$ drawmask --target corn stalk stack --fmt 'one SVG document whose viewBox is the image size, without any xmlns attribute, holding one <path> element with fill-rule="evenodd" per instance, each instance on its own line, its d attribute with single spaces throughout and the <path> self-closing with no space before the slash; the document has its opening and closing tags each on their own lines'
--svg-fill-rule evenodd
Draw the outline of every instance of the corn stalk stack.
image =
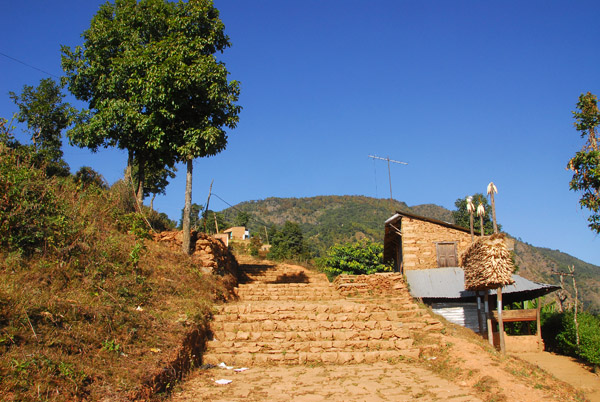
<svg viewBox="0 0 600 402">
<path fill-rule="evenodd" d="M 488 237 L 480 237 L 469 247 L 461 257 L 461 265 L 464 269 L 465 281 L 465 290 L 482 291 L 493 289 L 497 289 L 498 303 L 498 311 L 500 342 L 501 349 L 504 353 L 504 343 L 502 313 L 502 298 L 501 287 L 514 283 L 512 276 L 514 268 L 510 252 L 505 243 L 505 234 L 495 234 Z M 488 313 L 487 323 L 489 340 L 493 345 L 493 337 L 490 318 Z M 486 305 L 488 296 L 486 291 Z"/>
</svg>

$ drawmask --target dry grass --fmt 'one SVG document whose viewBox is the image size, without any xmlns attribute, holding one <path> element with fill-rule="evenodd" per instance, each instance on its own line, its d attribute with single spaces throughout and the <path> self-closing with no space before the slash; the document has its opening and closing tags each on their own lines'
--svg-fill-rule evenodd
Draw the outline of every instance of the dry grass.
<svg viewBox="0 0 600 402">
<path fill-rule="evenodd" d="M 147 374 L 171 361 L 173 352 L 192 329 L 204 325 L 210 319 L 213 299 L 225 297 L 226 290 L 217 278 L 200 272 L 189 257 L 178 254 L 143 238 L 135 229 L 135 217 L 126 210 L 127 194 L 97 190 L 77 191 L 69 181 L 56 186 L 57 194 L 67 209 L 73 230 L 67 245 L 59 249 L 24 257 L 16 252 L 0 254 L 0 393 L 3 401 L 119 400 L 137 393 Z"/>
</svg>

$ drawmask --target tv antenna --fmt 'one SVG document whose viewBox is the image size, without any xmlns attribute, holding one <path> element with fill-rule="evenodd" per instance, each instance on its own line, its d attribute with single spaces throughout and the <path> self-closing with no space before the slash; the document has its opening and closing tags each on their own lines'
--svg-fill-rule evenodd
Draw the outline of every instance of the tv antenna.
<svg viewBox="0 0 600 402">
<path fill-rule="evenodd" d="M 392 187 L 391 174 L 390 163 L 402 164 L 403 165 L 408 165 L 408 163 L 399 161 L 393 160 L 388 157 L 384 158 L 377 156 L 372 155 L 368 155 L 369 158 L 380 160 L 387 161 L 388 165 L 388 172 L 390 191 L 390 204 L 393 205 Z"/>
</svg>

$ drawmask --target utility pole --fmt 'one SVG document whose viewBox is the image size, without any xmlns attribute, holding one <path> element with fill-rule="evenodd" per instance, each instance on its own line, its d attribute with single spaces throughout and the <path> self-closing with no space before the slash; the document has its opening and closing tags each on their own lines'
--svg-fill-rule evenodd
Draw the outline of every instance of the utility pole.
<svg viewBox="0 0 600 402">
<path fill-rule="evenodd" d="M 390 188 L 390 203 L 393 207 L 392 185 L 390 163 L 395 163 L 399 164 L 408 165 L 408 163 L 389 159 L 389 156 L 385 158 L 380 157 L 371 155 L 368 155 L 369 158 L 387 161 L 388 167 L 389 184 Z"/>
</svg>

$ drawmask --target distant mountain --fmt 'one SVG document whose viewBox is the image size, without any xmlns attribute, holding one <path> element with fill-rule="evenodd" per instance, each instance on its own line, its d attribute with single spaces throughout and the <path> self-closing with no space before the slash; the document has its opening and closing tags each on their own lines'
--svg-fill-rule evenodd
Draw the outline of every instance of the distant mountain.
<svg viewBox="0 0 600 402">
<path fill-rule="evenodd" d="M 302 228 L 305 238 L 317 255 L 321 255 L 334 244 L 368 238 L 374 241 L 383 242 L 384 222 L 398 210 L 453 223 L 452 211 L 434 204 L 423 204 L 409 207 L 406 203 L 362 196 L 318 196 L 306 198 L 268 198 L 264 200 L 244 202 L 222 211 L 228 221 L 233 221 L 239 211 L 248 212 L 252 217 L 248 225 L 252 233 L 264 233 L 266 227 L 273 225 L 282 225 L 287 221 L 297 222 Z M 559 276 L 552 274 L 552 270 L 567 272 L 567 266 L 575 266 L 576 278 L 581 300 L 586 308 L 600 312 L 600 267 L 586 263 L 561 251 L 538 247 L 516 240 L 515 245 L 515 260 L 521 276 L 534 281 L 556 284 L 560 284 Z M 572 293 L 572 281 L 568 280 L 564 283 Z"/>
</svg>

